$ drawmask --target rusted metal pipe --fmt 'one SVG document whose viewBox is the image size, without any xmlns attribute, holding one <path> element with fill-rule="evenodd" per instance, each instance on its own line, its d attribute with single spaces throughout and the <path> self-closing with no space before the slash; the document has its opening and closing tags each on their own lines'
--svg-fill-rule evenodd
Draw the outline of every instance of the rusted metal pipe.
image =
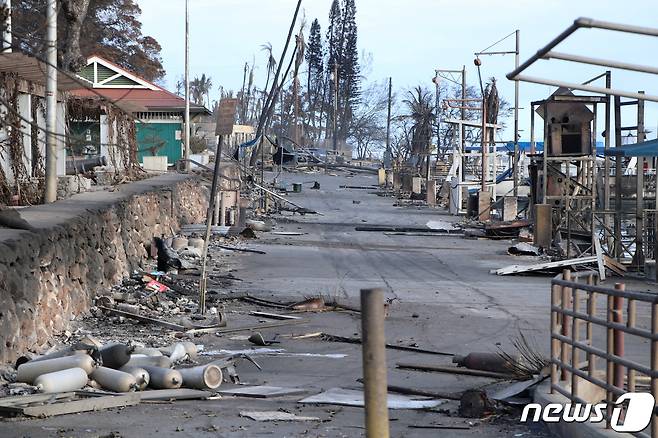
<svg viewBox="0 0 658 438">
<path fill-rule="evenodd" d="M 613 331 L 613 352 L 615 356 L 624 357 L 625 347 L 624 336 L 624 332 L 615 328 Z M 613 298 L 612 321 L 619 324 L 623 323 L 623 297 L 616 296 Z M 613 381 L 614 386 L 623 389 L 624 385 L 624 378 L 625 370 L 623 366 L 617 363 L 614 364 Z M 621 283 L 615 283 L 615 290 L 624 291 L 625 289 L 625 285 Z"/>
<path fill-rule="evenodd" d="M 371 438 L 389 438 L 387 396 L 387 377 L 385 349 L 384 318 L 384 290 L 379 288 L 373 289 L 361 289 L 362 341 L 365 413 L 366 437 Z"/>
</svg>

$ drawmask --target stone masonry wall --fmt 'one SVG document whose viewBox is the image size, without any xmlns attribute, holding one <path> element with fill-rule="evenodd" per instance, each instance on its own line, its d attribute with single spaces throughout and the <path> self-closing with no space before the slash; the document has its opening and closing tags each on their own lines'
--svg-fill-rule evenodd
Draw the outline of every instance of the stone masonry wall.
<svg viewBox="0 0 658 438">
<path fill-rule="evenodd" d="M 147 248 L 153 236 L 168 235 L 185 223 L 198 223 L 204 220 L 207 206 L 207 190 L 198 181 L 177 179 L 168 187 L 164 185 L 149 187 L 116 198 L 116 202 L 103 205 L 96 209 L 84 209 L 52 227 L 42 227 L 38 233 L 17 232 L 17 238 L 0 239 L 0 363 L 11 361 L 26 350 L 37 351 L 47 346 L 52 335 L 66 329 L 71 318 L 88 310 L 96 293 L 108 289 L 133 271 L 141 268 L 147 256 Z M 48 214 L 49 210 L 37 211 L 33 214 L 27 209 L 20 213 L 31 223 L 30 217 L 37 219 Z M 81 200 L 78 206 L 94 202 L 87 200 L 91 195 Z M 74 199 L 61 206 L 77 206 Z M 58 203 L 47 206 L 55 210 Z M 97 192 L 96 198 L 103 195 Z"/>
</svg>

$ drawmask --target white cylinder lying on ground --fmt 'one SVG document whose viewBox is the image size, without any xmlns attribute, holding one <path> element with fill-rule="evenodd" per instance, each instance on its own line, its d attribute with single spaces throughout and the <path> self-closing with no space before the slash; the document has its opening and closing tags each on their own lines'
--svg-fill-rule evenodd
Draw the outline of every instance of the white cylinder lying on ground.
<svg viewBox="0 0 658 438">
<path fill-rule="evenodd" d="M 132 355 L 129 361 L 124 366 L 133 366 L 137 367 L 152 366 L 164 368 L 171 368 L 172 362 L 168 357 L 164 356 L 156 356 L 136 355 Z"/>
<path fill-rule="evenodd" d="M 139 390 L 144 390 L 149 385 L 150 379 L 149 373 L 144 369 L 140 367 L 130 366 L 126 365 L 119 370 L 124 372 L 129 373 L 135 377 L 137 385 Z"/>
<path fill-rule="evenodd" d="M 160 350 L 156 348 L 142 347 L 136 347 L 133 352 L 133 354 L 136 354 L 148 356 L 161 356 L 163 355 L 161 351 Z"/>
<path fill-rule="evenodd" d="M 88 378 L 87 372 L 81 368 L 71 368 L 63 370 L 57 371 L 40 375 L 34 380 L 34 384 L 40 392 L 47 393 L 52 393 L 72 391 L 81 389 L 87 384 Z"/>
<path fill-rule="evenodd" d="M 187 388 L 199 389 L 203 390 L 210 389 L 216 389 L 221 385 L 223 377 L 221 369 L 217 366 L 212 364 L 200 366 L 190 368 L 186 368 L 178 369 L 183 379 L 183 386 Z"/>
<path fill-rule="evenodd" d="M 172 369 L 152 366 L 142 366 L 149 373 L 150 379 L 149 386 L 156 389 L 176 389 L 181 387 L 183 379 L 180 372 Z"/>
<path fill-rule="evenodd" d="M 104 388 L 116 392 L 128 392 L 136 390 L 138 386 L 136 379 L 132 374 L 126 372 L 105 367 L 99 367 L 91 373 L 90 377 L 100 384 Z"/>
<path fill-rule="evenodd" d="M 88 375 L 94 370 L 95 362 L 89 355 L 83 354 L 75 354 L 75 355 L 37 361 L 31 361 L 23 364 L 18 367 L 16 380 L 20 382 L 32 384 L 37 377 L 44 374 L 51 373 L 72 368 L 78 368 L 83 369 Z"/>
</svg>

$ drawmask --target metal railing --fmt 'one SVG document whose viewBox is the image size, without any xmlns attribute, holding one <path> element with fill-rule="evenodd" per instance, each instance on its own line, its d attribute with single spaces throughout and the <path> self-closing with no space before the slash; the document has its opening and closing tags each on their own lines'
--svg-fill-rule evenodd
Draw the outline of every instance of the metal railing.
<svg viewBox="0 0 658 438">
<path fill-rule="evenodd" d="M 612 288 L 599 286 L 597 273 L 593 271 L 575 273 L 566 270 L 555 278 L 551 281 L 551 393 L 559 393 L 575 403 L 599 402 L 584 399 L 583 388 L 579 386 L 588 382 L 605 392 L 606 412 L 606 428 L 610 428 L 610 416 L 613 404 L 617 397 L 628 392 L 640 391 L 642 386 L 648 383 L 650 392 L 658 400 L 658 295 L 644 292 L 626 291 L 624 284 L 618 283 Z M 625 334 L 648 344 L 647 352 L 641 356 L 646 359 L 644 364 L 625 356 Z M 637 302 L 649 306 L 650 322 L 647 329 L 637 322 Z M 650 426 L 651 434 L 640 433 L 636 436 L 658 438 L 658 422 L 654 414 Z M 605 340 L 605 349 L 596 346 Z M 605 367 L 597 368 L 603 362 Z M 601 302 L 601 308 L 596 307 Z"/>
</svg>

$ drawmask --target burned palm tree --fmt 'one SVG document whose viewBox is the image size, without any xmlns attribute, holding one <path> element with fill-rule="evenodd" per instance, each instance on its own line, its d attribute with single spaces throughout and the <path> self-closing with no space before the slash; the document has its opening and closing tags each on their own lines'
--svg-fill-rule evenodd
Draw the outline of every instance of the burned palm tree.
<svg viewBox="0 0 658 438">
<path fill-rule="evenodd" d="M 403 100 L 409 111 L 408 117 L 412 119 L 413 123 L 411 130 L 411 154 L 414 166 L 420 168 L 424 156 L 429 157 L 433 129 L 432 127 L 436 116 L 434 112 L 434 105 L 431 93 L 419 86 L 409 93 L 410 98 Z"/>
<path fill-rule="evenodd" d="M 200 78 L 196 77 L 190 84 L 192 99 L 195 103 L 200 105 L 204 105 L 207 97 L 209 105 L 209 94 L 212 87 L 212 79 L 204 73 Z"/>
<path fill-rule="evenodd" d="M 485 90 L 484 89 L 485 97 L 486 115 L 487 123 L 493 124 L 497 123 L 500 106 L 500 101 L 496 84 L 496 79 L 492 77 L 487 84 Z"/>
<path fill-rule="evenodd" d="M 270 80 L 271 75 L 275 70 L 277 66 L 277 62 L 273 55 L 273 49 L 272 44 L 269 42 L 261 46 L 261 50 L 266 52 L 268 57 L 267 64 L 267 74 L 266 83 L 263 89 L 265 93 L 268 88 Z"/>
</svg>

